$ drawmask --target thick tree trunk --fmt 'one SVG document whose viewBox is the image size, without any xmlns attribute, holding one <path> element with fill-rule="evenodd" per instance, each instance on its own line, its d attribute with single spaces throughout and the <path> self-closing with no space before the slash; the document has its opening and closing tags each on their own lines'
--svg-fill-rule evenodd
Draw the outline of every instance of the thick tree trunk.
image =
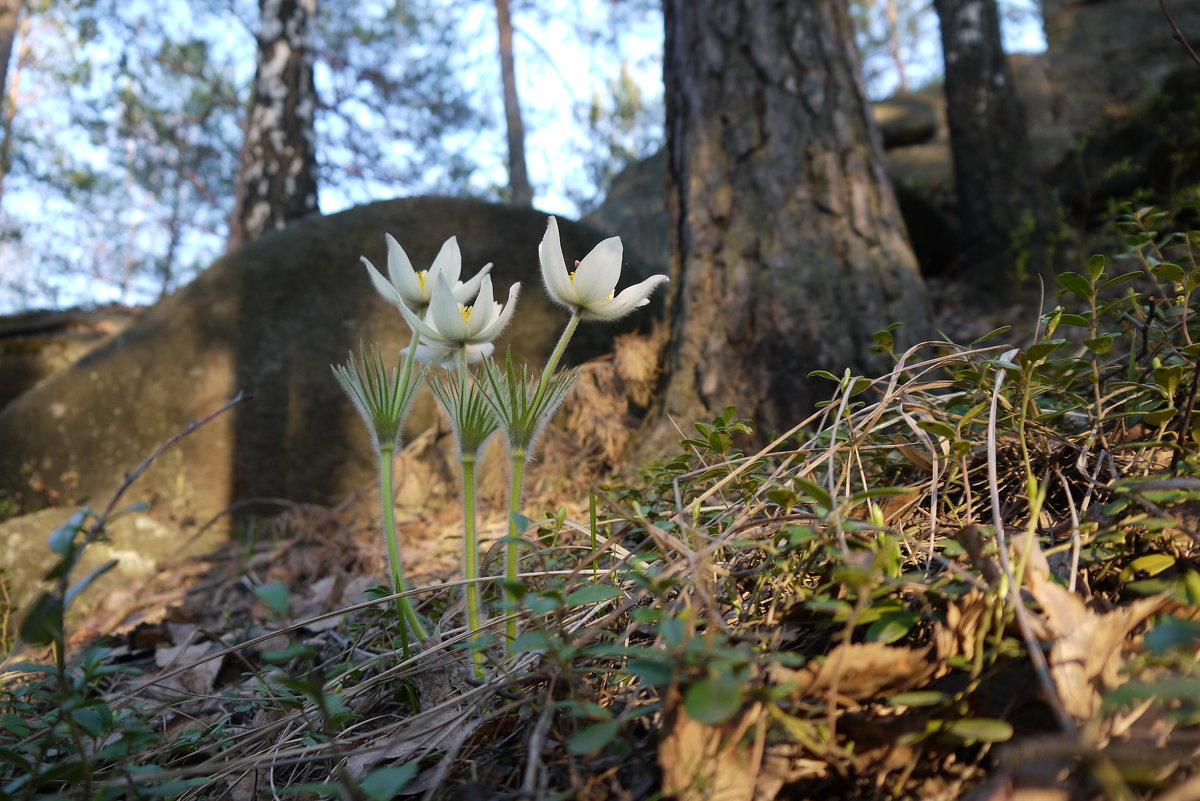
<svg viewBox="0 0 1200 801">
<path fill-rule="evenodd" d="M 262 16 L 256 73 L 246 121 L 246 133 L 229 236 L 230 247 L 284 226 L 287 222 L 318 211 L 314 123 L 316 99 L 313 83 L 312 25 L 316 10 L 316 0 L 259 0 Z"/>
<path fill-rule="evenodd" d="M 871 333 L 896 320 L 915 336 L 930 324 L 924 288 L 883 164 L 882 149 L 863 88 L 851 24 L 843 0 L 797 0 L 768 3 L 751 0 L 666 0 L 664 67 L 667 105 L 668 205 L 673 222 L 671 334 L 667 349 L 665 394 L 652 440 L 663 436 L 662 419 L 667 415 L 685 428 L 730 404 L 755 421 L 761 434 L 793 427 L 832 387 L 808 379 L 811 370 L 871 372 L 882 366 L 869 352 Z"/>
<path fill-rule="evenodd" d="M 989 291 L 1008 292 L 1021 277 L 1044 269 L 1051 260 L 1046 234 L 1051 212 L 1050 198 L 1034 166 L 1023 111 L 1003 48 L 995 0 L 934 0 L 940 21 L 945 63 L 945 88 L 964 254 L 970 278 Z"/>
<path fill-rule="evenodd" d="M 502 78 L 507 137 L 511 200 L 514 205 L 528 207 L 532 206 L 533 192 L 527 173 L 525 150 L 525 134 L 516 84 L 513 48 L 513 31 L 508 0 L 495 0 L 499 38 L 499 53 Z"/>
</svg>

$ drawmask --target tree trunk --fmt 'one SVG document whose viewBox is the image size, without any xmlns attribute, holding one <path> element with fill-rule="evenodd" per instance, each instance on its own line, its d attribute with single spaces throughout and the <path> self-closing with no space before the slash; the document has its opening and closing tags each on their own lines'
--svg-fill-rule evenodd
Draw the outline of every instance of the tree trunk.
<svg viewBox="0 0 1200 801">
<path fill-rule="evenodd" d="M 258 61 L 246 122 L 246 137 L 243 147 L 229 238 L 230 248 L 284 226 L 287 222 L 318 211 L 314 124 L 316 98 L 313 83 L 312 27 L 317 0 L 260 0 L 262 19 L 258 42 Z"/>
<path fill-rule="evenodd" d="M 0 0 L 0 97 L 2 97 L 7 85 L 7 72 L 12 53 L 12 48 L 16 33 L 20 6 L 19 0 Z"/>
<path fill-rule="evenodd" d="M 945 89 L 964 255 L 971 279 L 987 291 L 1009 293 L 1020 278 L 1043 269 L 1052 261 L 1046 234 L 1051 208 L 1049 197 L 1034 166 L 1022 109 L 1003 48 L 995 0 L 934 0 L 940 22 L 945 64 Z"/>
<path fill-rule="evenodd" d="M 3 197 L 3 184 L 7 175 L 11 143 L 13 119 L 16 111 L 17 92 L 8 86 L 8 75 L 14 42 L 16 38 L 22 4 L 21 0 L 0 0 L 0 197 Z"/>
<path fill-rule="evenodd" d="M 902 36 L 899 20 L 899 12 L 896 0 L 886 0 L 885 8 L 887 48 L 897 74 L 899 92 L 908 92 L 909 88 L 907 73 L 907 66 L 903 55 Z"/>
<path fill-rule="evenodd" d="M 525 153 L 525 135 L 516 84 L 513 48 L 513 31 L 508 0 L 495 0 L 499 38 L 499 51 L 502 79 L 507 136 L 511 202 L 516 206 L 532 207 L 533 191 L 528 177 Z"/>
<path fill-rule="evenodd" d="M 652 448 L 671 432 L 668 416 L 685 428 L 733 403 L 764 434 L 793 427 L 832 387 L 807 378 L 814 369 L 871 373 L 882 366 L 869 352 L 871 333 L 896 320 L 905 323 L 912 335 L 922 335 L 930 322 L 924 288 L 883 163 L 882 148 L 863 87 L 851 23 L 843 0 L 797 0 L 769 3 L 752 0 L 666 0 L 664 69 L 667 111 L 667 200 L 672 222 L 672 292 L 668 307 L 671 323 L 663 400 L 651 429 Z"/>
</svg>

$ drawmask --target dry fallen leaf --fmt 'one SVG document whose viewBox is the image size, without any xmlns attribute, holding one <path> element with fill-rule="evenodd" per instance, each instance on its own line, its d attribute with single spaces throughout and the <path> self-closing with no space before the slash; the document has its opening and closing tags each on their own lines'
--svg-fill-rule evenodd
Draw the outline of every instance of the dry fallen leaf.
<svg viewBox="0 0 1200 801">
<path fill-rule="evenodd" d="M 1163 607 L 1166 598 L 1156 597 L 1140 599 L 1104 614 L 1091 611 L 1079 596 L 1053 581 L 1046 558 L 1035 541 L 1028 550 L 1025 579 L 1030 592 L 1040 607 L 1045 626 L 1039 637 L 1052 642 L 1048 659 L 1050 673 L 1064 709 L 1076 720 L 1082 722 L 1093 719 L 1099 707 L 1101 692 L 1117 686 L 1125 659 L 1123 647 L 1130 632 Z M 1020 549 L 1024 548 L 1023 538 L 1013 542 Z"/>
<path fill-rule="evenodd" d="M 664 698 L 664 734 L 658 747 L 658 761 L 663 773 L 662 794 L 684 801 L 750 801 L 773 798 L 779 787 L 772 792 L 767 787 L 757 796 L 755 791 L 763 758 L 766 728 L 760 703 L 753 705 L 720 726 L 708 726 L 696 721 L 688 714 L 679 689 L 672 685 Z"/>
<path fill-rule="evenodd" d="M 924 686 L 932 676 L 937 666 L 928 656 L 928 648 L 918 649 L 890 646 L 872 642 L 836 646 L 824 659 L 811 661 L 800 670 L 773 664 L 768 670 L 768 678 L 775 684 L 793 684 L 792 698 L 800 698 L 816 695 L 833 688 L 842 696 L 858 701 L 901 692 Z"/>
</svg>

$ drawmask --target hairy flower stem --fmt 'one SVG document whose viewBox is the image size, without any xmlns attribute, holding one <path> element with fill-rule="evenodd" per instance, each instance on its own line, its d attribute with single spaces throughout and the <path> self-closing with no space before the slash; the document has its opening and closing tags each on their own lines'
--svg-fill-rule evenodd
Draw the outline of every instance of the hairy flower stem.
<svg viewBox="0 0 1200 801">
<path fill-rule="evenodd" d="M 550 379 L 554 372 L 580 320 L 580 311 L 576 309 L 573 312 L 543 370 L 535 397 L 540 397 L 545 391 Z"/>
<path fill-rule="evenodd" d="M 400 381 L 400 387 L 408 387 L 416 360 L 415 355 L 421 339 L 421 335 L 417 332 L 413 330 L 409 343 Z"/>
<path fill-rule="evenodd" d="M 393 494 L 393 472 L 392 467 L 394 447 L 379 448 L 381 488 L 381 497 L 384 534 L 388 552 L 393 592 L 402 593 L 406 591 L 403 566 L 395 520 Z M 411 630 L 417 639 L 424 639 L 427 635 L 408 597 L 396 598 L 396 606 L 405 660 L 408 658 L 408 634 Z"/>
<path fill-rule="evenodd" d="M 518 579 L 519 545 L 520 526 L 518 522 L 522 506 L 522 495 L 524 474 L 528 460 L 527 452 L 523 449 L 514 448 L 511 452 L 511 480 L 508 522 L 508 539 L 505 564 L 506 587 L 504 591 L 510 617 L 506 624 L 506 636 L 505 649 L 507 650 L 516 636 L 516 622 L 515 614 L 518 602 L 515 590 L 515 584 Z"/>
<path fill-rule="evenodd" d="M 464 503 L 464 571 L 466 582 L 467 630 L 474 632 L 480 628 L 480 602 L 478 581 L 478 555 L 476 517 L 476 455 L 464 453 L 460 456 L 463 479 Z M 482 676 L 483 653 L 477 648 L 472 649 L 472 658 L 477 676 Z"/>
</svg>

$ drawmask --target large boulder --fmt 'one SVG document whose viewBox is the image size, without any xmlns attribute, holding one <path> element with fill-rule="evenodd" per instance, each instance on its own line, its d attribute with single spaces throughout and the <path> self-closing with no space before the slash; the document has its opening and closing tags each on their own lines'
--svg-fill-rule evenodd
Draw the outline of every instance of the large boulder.
<svg viewBox="0 0 1200 801">
<path fill-rule="evenodd" d="M 137 313 L 135 309 L 109 305 L 98 309 L 36 310 L 0 317 L 0 408 L 39 382 L 61 371 L 128 325 Z"/>
<path fill-rule="evenodd" d="M 362 341 L 378 343 L 393 355 L 409 338 L 398 312 L 376 294 L 358 258 L 361 253 L 380 266 L 386 264 L 384 232 L 397 236 L 418 268 L 429 264 L 446 237 L 458 235 L 468 275 L 490 260 L 499 299 L 519 279 L 524 287 L 513 323 L 498 343 L 499 351 L 511 345 L 515 359 L 541 365 L 566 321 L 564 312 L 551 304 L 540 287 L 537 248 L 546 227 L 545 214 L 462 199 L 414 198 L 372 204 L 329 216 L 305 218 L 223 257 L 191 284 L 146 311 L 132 326 L 70 367 L 28 391 L 0 411 L 0 491 L 17 507 L 103 502 L 129 469 L 188 423 L 216 409 L 242 389 L 255 396 L 168 450 L 134 487 L 129 499 L 151 501 L 155 515 L 203 521 L 237 501 L 277 498 L 328 504 L 372 483 L 375 466 L 365 430 L 329 371 Z M 616 334 L 650 315 L 636 315 L 616 326 L 581 325 L 568 358 L 578 360 L 603 353 Z M 604 234 L 581 225 L 563 222 L 560 229 L 567 258 L 581 258 Z M 425 392 L 408 425 L 414 435 L 434 419 Z M 650 269 L 628 257 L 623 285 L 650 274 Z"/>
<path fill-rule="evenodd" d="M 1142 0 L 1044 0 L 1043 13 L 1047 44 L 1048 71 L 1058 89 L 1057 120 L 1070 135 L 1068 146 L 1108 118 L 1149 101 L 1163 86 L 1167 76 L 1185 69 L 1197 69 L 1184 45 L 1175 40 L 1171 25 L 1159 4 Z M 1200 48 L 1200 4 L 1194 0 L 1176 1 L 1166 4 L 1181 32 L 1190 39 L 1193 49 Z"/>
<path fill-rule="evenodd" d="M 1061 205 L 1086 225 L 1110 218 L 1112 202 L 1137 198 L 1139 204 L 1152 203 L 1173 205 L 1177 195 L 1200 183 L 1200 136 L 1196 124 L 1197 111 L 1200 107 L 1200 69 L 1190 65 L 1165 79 L 1160 95 L 1136 107 L 1105 120 L 1049 173 L 1049 180 L 1056 189 Z"/>
</svg>

